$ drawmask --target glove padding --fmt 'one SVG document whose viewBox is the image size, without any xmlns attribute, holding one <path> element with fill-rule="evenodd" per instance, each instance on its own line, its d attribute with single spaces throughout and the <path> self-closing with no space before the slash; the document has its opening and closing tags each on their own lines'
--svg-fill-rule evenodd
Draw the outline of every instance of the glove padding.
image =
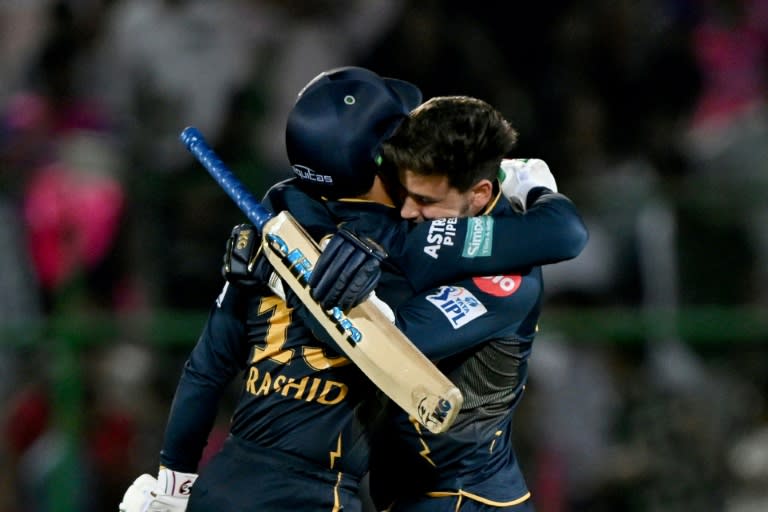
<svg viewBox="0 0 768 512">
<path fill-rule="evenodd" d="M 330 240 L 313 268 L 309 284 L 312 297 L 326 310 L 337 306 L 346 313 L 353 307 L 364 301 L 377 284 L 381 275 L 381 263 L 387 256 L 386 251 L 376 242 L 368 238 L 362 238 L 342 226 Z"/>
<path fill-rule="evenodd" d="M 173 471 L 161 466 L 157 479 L 148 474 L 143 474 L 137 478 L 125 493 L 119 507 L 119 512 L 185 512 L 192 486 L 197 478 L 197 474 Z"/>
<path fill-rule="evenodd" d="M 545 187 L 554 192 L 558 192 L 556 181 L 547 164 L 541 159 L 504 159 L 501 163 L 500 177 L 502 192 L 507 198 L 519 200 L 523 208 L 527 208 L 527 196 L 531 189 L 538 187 Z"/>
<path fill-rule="evenodd" d="M 233 228 L 230 236 L 227 241 L 223 259 L 222 274 L 225 279 L 232 284 L 244 287 L 263 285 L 267 283 L 273 270 L 266 258 L 262 255 L 261 246 L 261 239 L 253 225 L 249 224 L 239 224 Z"/>
</svg>

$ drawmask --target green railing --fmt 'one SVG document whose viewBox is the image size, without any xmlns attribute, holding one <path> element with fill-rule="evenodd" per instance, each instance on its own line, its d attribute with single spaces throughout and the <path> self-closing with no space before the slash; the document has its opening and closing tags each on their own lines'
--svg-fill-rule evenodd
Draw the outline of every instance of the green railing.
<svg viewBox="0 0 768 512">
<path fill-rule="evenodd" d="M 86 350 L 118 338 L 127 338 L 163 349 L 193 347 L 205 320 L 204 313 L 164 312 L 147 316 L 71 315 L 55 316 L 42 323 L 0 327 L 0 346 L 24 349 L 45 350 L 53 363 L 54 419 L 66 438 L 64 454 L 52 477 L 49 495 L 50 510 L 54 512 L 70 512 L 75 511 L 77 498 L 71 480 L 78 472 L 76 455 L 81 439 L 81 419 L 83 415 L 83 385 L 79 354 Z M 685 308 L 679 311 L 651 311 L 627 308 L 547 308 L 540 323 L 541 333 L 558 333 L 573 343 L 603 344 L 631 347 L 673 335 L 678 339 L 693 346 L 713 346 L 740 343 L 768 344 L 768 316 L 762 308 L 714 307 Z"/>
<path fill-rule="evenodd" d="M 82 419 L 84 415 L 84 386 L 80 355 L 87 350 L 115 340 L 128 338 L 137 342 L 160 348 L 183 347 L 193 347 L 205 320 L 204 314 L 184 312 L 166 312 L 149 316 L 78 315 L 69 314 L 51 317 L 46 321 L 0 326 L 0 347 L 46 352 L 46 359 L 51 363 L 51 375 L 52 411 L 54 424 L 63 437 L 61 450 L 50 474 L 50 487 L 46 496 L 39 496 L 47 504 L 45 509 L 54 512 L 74 512 L 78 510 L 79 490 L 76 479 L 83 473 L 78 461 L 82 440 Z"/>
<path fill-rule="evenodd" d="M 694 345 L 740 341 L 768 341 L 768 312 L 765 308 L 728 306 L 690 307 L 675 311 L 652 311 L 636 308 L 557 308 L 545 306 L 541 321 L 542 329 L 559 331 L 576 340 L 600 343 L 634 344 L 652 339 L 661 327 L 677 333 L 680 339 Z M 29 347 L 54 339 L 74 350 L 84 349 L 132 332 L 135 338 L 155 346 L 188 346 L 196 341 L 205 320 L 204 312 L 173 311 L 147 315 L 114 316 L 110 315 L 63 315 L 53 317 L 44 322 L 36 322 L 14 325 L 0 325 L 0 346 Z"/>
</svg>

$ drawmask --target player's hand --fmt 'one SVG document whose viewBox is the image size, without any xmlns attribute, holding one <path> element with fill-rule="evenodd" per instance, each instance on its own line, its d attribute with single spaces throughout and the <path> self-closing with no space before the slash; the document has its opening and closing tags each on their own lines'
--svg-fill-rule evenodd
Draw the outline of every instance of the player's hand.
<svg viewBox="0 0 768 512">
<path fill-rule="evenodd" d="M 261 252 L 261 239 L 254 226 L 247 224 L 239 224 L 233 228 L 230 236 L 227 241 L 223 260 L 222 275 L 227 281 L 235 285 L 246 287 L 267 284 L 273 269 Z"/>
<path fill-rule="evenodd" d="M 556 181 L 547 164 L 543 160 L 537 159 L 503 159 L 501 165 L 501 171 L 500 175 L 502 191 L 507 198 L 519 200 L 524 209 L 527 205 L 527 197 L 530 190 L 537 187 L 544 187 L 556 192 L 558 191 Z"/>
<path fill-rule="evenodd" d="M 381 275 L 380 263 L 387 257 L 386 251 L 376 242 L 368 238 L 359 236 L 342 226 L 330 240 L 313 268 L 310 280 L 311 295 L 325 310 L 337 306 L 345 312 L 364 301 L 377 284 Z"/>
<path fill-rule="evenodd" d="M 161 466 L 157 479 L 148 474 L 143 474 L 137 478 L 125 493 L 119 507 L 119 512 L 185 512 L 192 486 L 197 478 L 197 474 L 173 471 Z"/>
</svg>

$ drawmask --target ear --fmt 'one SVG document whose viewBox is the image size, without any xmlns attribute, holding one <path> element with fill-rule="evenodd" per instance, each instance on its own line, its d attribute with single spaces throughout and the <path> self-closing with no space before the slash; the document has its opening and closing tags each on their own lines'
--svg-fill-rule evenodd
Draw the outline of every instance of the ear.
<svg viewBox="0 0 768 512">
<path fill-rule="evenodd" d="M 471 195 L 470 198 L 470 203 L 473 210 L 478 211 L 482 211 L 491 200 L 493 195 L 493 185 L 491 181 L 487 179 L 483 179 L 470 188 Z"/>
</svg>

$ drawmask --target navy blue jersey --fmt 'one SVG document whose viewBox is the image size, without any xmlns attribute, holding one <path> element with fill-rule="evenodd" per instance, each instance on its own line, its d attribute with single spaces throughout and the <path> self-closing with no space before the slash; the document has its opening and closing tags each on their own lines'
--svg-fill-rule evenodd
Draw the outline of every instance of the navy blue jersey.
<svg viewBox="0 0 768 512">
<path fill-rule="evenodd" d="M 217 400 L 222 390 L 236 374 L 243 373 L 242 393 L 233 416 L 230 431 L 239 438 L 299 456 L 329 470 L 340 471 L 360 477 L 367 469 L 367 440 L 360 425 L 364 415 L 359 408 L 363 397 L 370 393 L 369 383 L 347 358 L 316 342 L 303 323 L 291 320 L 292 312 L 281 299 L 260 289 L 243 289 L 227 284 L 211 311 L 205 329 L 186 363 L 170 416 L 185 421 L 184 425 L 169 424 L 161 460 L 173 469 L 194 471 L 211 424 L 209 413 L 212 400 Z M 359 454 L 354 448 L 359 445 L 364 448 Z"/>
<path fill-rule="evenodd" d="M 230 427 L 232 438 L 251 451 L 269 455 L 276 464 L 254 467 L 256 461 L 241 461 L 242 471 L 254 471 L 253 492 L 269 492 L 258 487 L 258 471 L 277 471 L 280 459 L 300 460 L 336 493 L 339 487 L 349 491 L 368 468 L 370 419 L 375 395 L 364 375 L 330 344 L 320 342 L 287 305 L 263 287 L 241 288 L 227 285 L 212 308 L 205 327 L 186 364 L 175 395 L 161 454 L 161 463 L 176 470 L 194 472 L 216 415 L 217 401 L 232 378 L 242 373 L 241 394 Z M 333 233 L 340 222 L 347 222 L 354 229 L 379 241 L 390 252 L 377 294 L 394 306 L 401 305 L 399 324 L 412 338 L 430 330 L 437 320 L 446 321 L 448 309 L 435 307 L 445 290 L 429 290 L 435 285 L 473 275 L 495 274 L 515 267 L 524 275 L 514 299 L 522 299 L 537 278 L 529 266 L 540 261 L 548 262 L 571 258 L 583 248 L 586 230 L 569 200 L 560 194 L 544 194 L 523 214 L 514 211 L 506 200 L 493 206 L 501 216 L 480 219 L 449 219 L 413 225 L 400 220 L 396 209 L 375 203 L 347 201 L 321 202 L 306 196 L 288 181 L 270 189 L 263 204 L 273 211 L 288 209 L 316 241 Z M 434 345 L 443 351 L 431 353 L 445 364 L 488 338 L 466 336 L 461 343 Z M 561 236 L 554 248 L 540 249 L 547 235 L 537 234 L 539 229 Z M 497 316 L 490 300 L 487 314 L 467 324 L 474 328 Z M 285 489 L 300 492 L 300 479 L 292 487 L 287 473 Z M 204 472 L 194 487 L 210 489 Z M 425 300 L 432 308 L 422 317 L 418 310 Z M 459 284 L 470 291 L 473 281 Z M 532 238 L 537 242 L 529 247 L 525 241 Z M 461 322 L 459 310 L 452 321 Z M 485 281 L 478 281 L 478 296 Z"/>
<path fill-rule="evenodd" d="M 189 510 L 242 510 L 257 503 L 260 510 L 361 510 L 358 483 L 369 467 L 369 415 L 365 405 L 376 403 L 364 400 L 373 394 L 370 382 L 347 358 L 317 341 L 303 323 L 292 318 L 293 312 L 282 300 L 261 287 L 242 288 L 227 284 L 210 312 L 205 328 L 186 364 L 174 398 L 161 456 L 161 463 L 176 470 L 195 471 L 217 410 L 218 399 L 233 377 L 242 372 L 240 396 L 231 420 L 230 435 L 224 447 L 201 472 L 190 497 Z"/>
<path fill-rule="evenodd" d="M 437 435 L 429 433 L 399 408 L 392 405 L 372 444 L 371 486 L 375 500 L 382 508 L 394 501 L 394 510 L 430 510 L 429 502 L 445 498 L 470 500 L 487 505 L 512 506 L 525 502 L 530 495 L 512 446 L 512 422 L 515 408 L 522 394 L 527 377 L 527 365 L 540 313 L 542 282 L 540 266 L 523 273 L 471 278 L 419 294 L 400 305 L 397 311 L 397 325 L 427 356 L 436 361 L 441 369 L 461 390 L 465 401 L 455 422 L 447 432 Z M 504 205 L 499 205 L 493 212 L 502 216 Z M 442 507 L 435 502 L 434 509 Z"/>
</svg>

